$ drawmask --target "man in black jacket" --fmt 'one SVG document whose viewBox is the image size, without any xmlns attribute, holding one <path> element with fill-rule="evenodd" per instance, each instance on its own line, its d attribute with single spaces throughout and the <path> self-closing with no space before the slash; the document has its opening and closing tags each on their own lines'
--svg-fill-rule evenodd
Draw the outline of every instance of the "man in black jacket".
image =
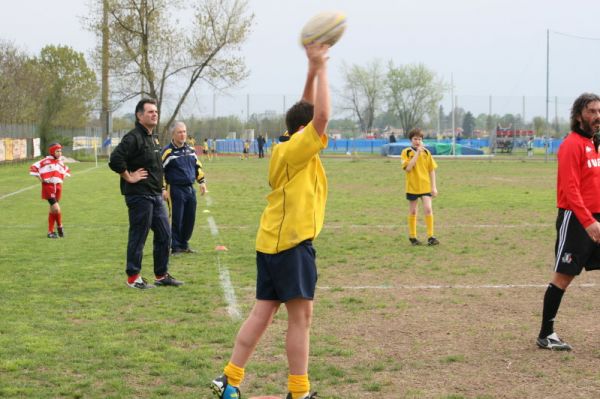
<svg viewBox="0 0 600 399">
<path fill-rule="evenodd" d="M 152 133 L 158 122 L 158 113 L 156 99 L 144 99 L 138 102 L 135 111 L 136 119 L 135 128 L 126 134 L 110 156 L 109 167 L 121 176 L 120 183 L 121 192 L 125 197 L 129 218 L 129 227 L 126 272 L 128 276 L 128 287 L 140 289 L 154 288 L 155 286 L 178 286 L 184 283 L 172 277 L 168 272 L 169 254 L 171 234 L 169 221 L 164 202 L 165 192 L 160 146 L 158 140 Z M 155 285 L 150 284 L 140 275 L 144 245 L 150 229 L 154 232 L 153 247 Z"/>
</svg>

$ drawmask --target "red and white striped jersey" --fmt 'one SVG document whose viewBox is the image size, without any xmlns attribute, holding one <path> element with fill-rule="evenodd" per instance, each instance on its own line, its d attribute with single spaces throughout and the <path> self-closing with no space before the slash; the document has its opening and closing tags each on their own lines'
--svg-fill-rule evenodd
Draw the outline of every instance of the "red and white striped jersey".
<svg viewBox="0 0 600 399">
<path fill-rule="evenodd" d="M 61 159 L 56 159 L 52 156 L 47 156 L 47 157 L 31 165 L 29 170 L 31 176 L 39 176 L 44 183 L 57 183 L 62 184 L 65 177 L 70 175 L 70 169 L 65 165 Z"/>
</svg>

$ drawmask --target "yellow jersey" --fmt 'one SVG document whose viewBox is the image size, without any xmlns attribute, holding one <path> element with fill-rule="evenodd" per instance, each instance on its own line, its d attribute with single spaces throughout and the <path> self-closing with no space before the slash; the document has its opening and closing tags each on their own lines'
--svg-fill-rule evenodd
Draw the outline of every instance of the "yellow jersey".
<svg viewBox="0 0 600 399">
<path fill-rule="evenodd" d="M 327 147 L 327 135 L 319 136 L 311 121 L 304 129 L 292 135 L 289 139 L 278 144 L 274 149 L 270 160 L 268 176 L 271 192 L 267 197 L 268 204 L 262 214 L 256 240 L 256 250 L 263 253 L 275 254 L 296 246 L 303 241 L 316 238 L 323 227 L 325 208 L 327 197 L 327 180 L 324 169 L 319 156 L 319 152 Z"/>
<path fill-rule="evenodd" d="M 431 193 L 431 184 L 430 173 L 437 168 L 437 164 L 433 158 L 429 150 L 425 149 L 419 156 L 414 166 L 411 170 L 406 172 L 406 193 L 413 194 L 422 194 Z M 401 152 L 402 167 L 405 171 L 408 164 L 413 158 L 415 156 L 416 150 L 411 147 L 407 147 Z"/>
</svg>

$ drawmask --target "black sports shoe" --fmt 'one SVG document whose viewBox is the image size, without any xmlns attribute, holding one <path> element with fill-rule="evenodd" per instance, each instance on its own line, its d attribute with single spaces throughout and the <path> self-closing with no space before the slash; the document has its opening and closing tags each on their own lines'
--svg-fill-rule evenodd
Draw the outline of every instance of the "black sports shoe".
<svg viewBox="0 0 600 399">
<path fill-rule="evenodd" d="M 315 392 L 305 396 L 302 398 L 300 399 L 317 399 L 317 392 Z M 291 399 L 292 397 L 291 393 L 288 393 L 286 397 L 286 399 Z"/>
<path fill-rule="evenodd" d="M 241 399 L 241 393 L 238 387 L 233 386 L 228 384 L 226 375 L 221 375 L 213 380 L 211 383 L 211 389 L 218 399 Z"/>
<path fill-rule="evenodd" d="M 423 245 L 421 241 L 416 238 L 409 238 L 410 243 L 414 246 L 419 246 Z"/>
<path fill-rule="evenodd" d="M 562 341 L 554 331 L 553 333 L 549 335 L 545 338 L 537 338 L 537 344 L 540 348 L 552 350 L 563 351 L 568 351 L 573 350 L 571 346 L 565 342 Z"/>
<path fill-rule="evenodd" d="M 168 273 L 167 272 L 164 276 L 159 279 L 155 279 L 154 284 L 157 286 L 180 286 L 184 284 L 182 281 L 177 280 L 172 276 Z"/>
<path fill-rule="evenodd" d="M 47 235 L 47 237 L 51 239 L 55 239 L 59 237 L 58 236 L 55 232 L 49 232 Z"/>
<path fill-rule="evenodd" d="M 439 240 L 432 236 L 428 238 L 427 244 L 428 246 L 432 246 L 439 245 L 440 244 Z"/>
<path fill-rule="evenodd" d="M 183 252 L 186 253 L 197 253 L 197 251 L 188 247 L 189 248 L 184 249 Z"/>
<path fill-rule="evenodd" d="M 140 276 L 138 276 L 138 278 L 132 283 L 127 282 L 127 285 L 132 288 L 140 289 L 144 290 L 145 289 L 150 289 L 155 288 L 155 286 L 151 284 L 148 283 L 146 279 Z"/>
<path fill-rule="evenodd" d="M 58 233 L 58 237 L 63 238 L 64 238 L 64 232 L 63 227 L 58 227 L 57 229 Z"/>
</svg>

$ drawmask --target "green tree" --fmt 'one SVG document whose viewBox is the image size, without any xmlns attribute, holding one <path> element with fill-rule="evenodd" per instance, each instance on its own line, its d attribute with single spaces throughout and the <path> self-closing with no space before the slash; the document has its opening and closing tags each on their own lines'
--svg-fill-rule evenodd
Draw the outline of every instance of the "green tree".
<svg viewBox="0 0 600 399">
<path fill-rule="evenodd" d="M 349 66 L 343 63 L 342 71 L 344 82 L 344 87 L 341 93 L 341 106 L 343 110 L 351 112 L 357 119 L 361 130 L 366 133 L 370 132 L 373 127 L 376 113 L 381 107 L 381 102 L 383 97 L 384 83 L 384 74 L 381 62 L 376 60 L 363 67 L 358 65 Z"/>
<path fill-rule="evenodd" d="M 161 141 L 165 142 L 168 127 L 177 117 L 182 106 L 197 84 L 204 81 L 217 90 L 226 90 L 246 78 L 248 73 L 243 59 L 239 54 L 240 46 L 246 41 L 255 15 L 247 13 L 247 2 L 242 0 L 206 0 L 196 1 L 174 0 L 109 0 L 108 5 L 108 24 L 111 70 L 118 104 L 139 96 L 157 99 L 161 115 L 161 124 L 158 130 L 161 134 Z M 184 9 L 191 9 L 191 27 L 172 17 L 172 13 Z M 101 38 L 102 26 L 101 17 L 89 21 L 89 27 Z M 97 8 L 103 2 L 95 1 L 93 15 L 103 15 Z"/>
<path fill-rule="evenodd" d="M 328 126 L 328 131 L 331 132 L 337 131 L 344 137 L 354 137 L 354 133 L 355 133 L 360 129 L 357 125 L 356 121 L 349 118 L 344 118 L 342 119 L 333 119 L 329 121 Z"/>
<path fill-rule="evenodd" d="M 46 148 L 53 135 L 52 130 L 56 127 L 67 127 L 72 128 L 85 126 L 94 107 L 94 102 L 98 92 L 98 88 L 94 71 L 89 68 L 82 53 L 78 52 L 67 46 L 51 46 L 43 47 L 38 58 L 32 61 L 34 67 L 41 79 L 39 83 L 43 86 L 43 90 L 37 119 L 42 148 Z"/>
<path fill-rule="evenodd" d="M 537 136 L 545 136 L 548 134 L 547 129 L 547 125 L 544 117 L 537 116 L 533 118 L 533 125 L 536 137 Z"/>
<path fill-rule="evenodd" d="M 434 72 L 428 69 L 422 64 L 395 67 L 390 60 L 388 69 L 386 85 L 387 83 L 388 107 L 398 118 L 405 134 L 413 128 L 421 126 L 424 122 L 426 117 L 432 118 L 435 117 L 439 102 L 443 99 L 444 85 L 436 76 Z"/>
<path fill-rule="evenodd" d="M 39 70 L 35 68 L 31 57 L 25 52 L 10 42 L 1 40 L 0 41 L 0 121 L 5 122 L 20 122 L 27 121 L 31 122 L 35 121 L 38 105 L 38 99 L 42 97 L 43 84 L 40 84 L 42 80 L 39 74 Z"/>
<path fill-rule="evenodd" d="M 468 112 L 466 112 L 463 118 L 462 124 L 463 132 L 466 138 L 467 137 L 472 137 L 475 129 L 475 119 L 473 115 L 469 110 Z"/>
</svg>

